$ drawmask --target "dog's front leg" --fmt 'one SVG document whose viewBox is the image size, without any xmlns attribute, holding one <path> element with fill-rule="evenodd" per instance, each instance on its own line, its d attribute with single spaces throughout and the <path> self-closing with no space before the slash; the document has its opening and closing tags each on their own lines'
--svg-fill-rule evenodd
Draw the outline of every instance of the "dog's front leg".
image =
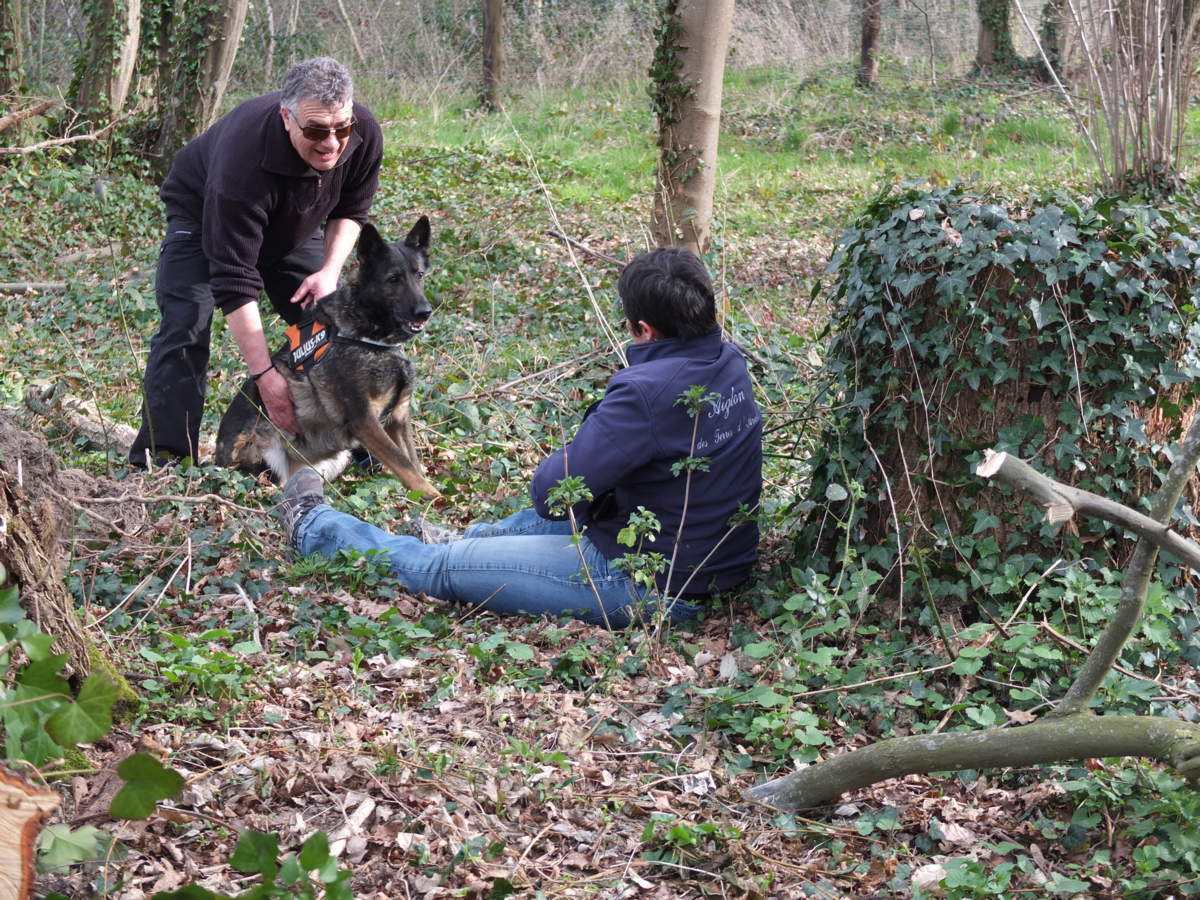
<svg viewBox="0 0 1200 900">
<path fill-rule="evenodd" d="M 440 498 L 440 493 L 425 478 L 421 471 L 414 451 L 410 457 L 408 448 L 401 448 L 388 434 L 375 416 L 369 414 L 358 420 L 350 423 L 350 429 L 355 438 L 378 460 L 396 474 L 407 489 L 419 491 L 430 498 Z"/>
<path fill-rule="evenodd" d="M 405 396 L 393 411 L 391 416 L 384 425 L 384 429 L 388 436 L 407 457 L 419 471 L 423 471 L 416 448 L 412 430 L 410 407 L 410 396 Z"/>
</svg>

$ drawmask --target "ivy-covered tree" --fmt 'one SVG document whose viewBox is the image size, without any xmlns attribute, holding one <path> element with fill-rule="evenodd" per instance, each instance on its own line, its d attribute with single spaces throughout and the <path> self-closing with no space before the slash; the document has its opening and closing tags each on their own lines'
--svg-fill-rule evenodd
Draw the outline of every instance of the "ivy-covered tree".
<svg viewBox="0 0 1200 900">
<path fill-rule="evenodd" d="M 7 98 L 21 94 L 24 90 L 24 68 L 22 32 L 22 0 L 0 0 L 0 98 Z"/>
<path fill-rule="evenodd" d="M 1010 72 L 1019 67 L 1020 63 L 1012 38 L 1010 15 L 1011 9 L 1011 0 L 975 0 L 979 24 L 977 48 L 974 66 L 975 72 L 979 74 Z"/>
<path fill-rule="evenodd" d="M 658 26 L 655 30 L 656 48 L 651 70 L 651 91 L 658 123 L 659 152 L 652 224 L 652 233 L 659 246 L 683 245 L 700 255 L 708 249 L 711 238 L 711 224 L 724 68 L 732 20 L 733 0 L 667 0 L 662 5 Z"/>
<path fill-rule="evenodd" d="M 1184 536 L 1197 533 L 1200 385 L 1200 246 L 1190 236 L 1199 228 L 1194 197 L 1164 198 L 1152 205 L 1129 198 L 1028 197 L 1007 203 L 953 185 L 931 191 L 887 188 L 838 242 L 831 267 L 838 306 L 826 355 L 827 391 L 838 398 L 812 464 L 812 479 L 794 557 L 812 568 L 808 579 L 872 576 L 889 616 L 923 617 L 937 628 L 959 674 L 972 674 L 991 642 L 1016 640 L 999 611 L 1003 599 L 1033 594 L 1061 566 L 1082 571 L 1123 571 L 1120 599 L 1074 682 L 1048 716 L 1020 728 L 906 736 L 847 753 L 751 790 L 752 798 L 787 809 L 822 805 L 849 789 L 910 773 L 1035 764 L 1100 756 L 1147 755 L 1200 779 L 1200 726 L 1170 718 L 1092 714 L 1092 699 L 1117 661 L 1136 666 L 1141 656 L 1127 644 L 1137 628 L 1152 577 L 1179 586 L 1187 569 L 1200 573 L 1200 547 Z M 955 651 L 940 623 L 974 619 L 972 652 Z M 1099 536 L 1060 526 L 1076 516 L 1104 519 L 1118 530 Z M 1000 480 L 1009 490 L 986 489 L 979 476 Z"/>
<path fill-rule="evenodd" d="M 150 26 L 143 38 L 142 68 L 155 88 L 156 108 L 156 134 L 151 151 L 158 169 L 165 174 L 176 151 L 189 140 L 202 132 L 215 120 L 228 82 L 247 15 L 248 0 L 206 0 L 198 3 L 187 0 L 149 0 L 146 19 Z"/>
<path fill-rule="evenodd" d="M 124 109 L 131 85 L 139 45 L 141 22 L 141 0 L 89 0 L 83 5 L 87 23 L 87 38 L 76 61 L 74 80 L 70 91 L 76 111 L 88 121 L 103 123 Z"/>
</svg>

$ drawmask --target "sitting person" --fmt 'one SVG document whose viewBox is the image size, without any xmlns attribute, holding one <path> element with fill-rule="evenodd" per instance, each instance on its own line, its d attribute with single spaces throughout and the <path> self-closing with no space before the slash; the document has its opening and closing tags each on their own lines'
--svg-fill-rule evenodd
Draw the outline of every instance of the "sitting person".
<svg viewBox="0 0 1200 900">
<path fill-rule="evenodd" d="M 573 439 L 538 465 L 531 487 L 532 507 L 493 524 L 477 524 L 439 544 L 387 532 L 326 505 L 320 476 L 310 468 L 299 469 L 286 483 L 278 513 L 289 543 L 303 554 L 335 555 L 339 550 L 381 551 L 396 578 L 411 591 L 502 613 L 571 616 L 616 629 L 655 612 L 658 603 L 675 622 L 695 617 L 704 600 L 744 582 L 756 560 L 759 536 L 755 517 L 761 491 L 762 427 L 743 355 L 721 337 L 711 283 L 703 264 L 688 250 L 671 247 L 645 253 L 626 266 L 617 285 L 632 342 L 628 352 L 629 366 L 614 374 L 602 399 L 586 414 Z M 625 547 L 617 536 L 640 506 L 653 513 L 662 527 L 658 535 L 638 548 Z M 621 556 L 636 551 L 661 553 L 664 566 L 655 576 L 657 591 L 646 586 L 618 564 Z M 573 528 L 565 503 L 555 504 L 554 490 L 566 477 L 580 478 L 594 499 L 580 500 L 571 507 L 579 545 L 570 540 Z M 684 403 L 680 397 L 690 389 L 700 403 Z M 683 469 L 678 464 L 690 457 L 704 459 Z"/>
</svg>

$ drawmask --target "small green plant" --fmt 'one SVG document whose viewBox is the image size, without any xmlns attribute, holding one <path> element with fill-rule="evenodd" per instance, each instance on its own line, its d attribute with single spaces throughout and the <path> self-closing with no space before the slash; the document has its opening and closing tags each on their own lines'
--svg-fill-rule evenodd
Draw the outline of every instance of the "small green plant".
<svg viewBox="0 0 1200 900">
<path fill-rule="evenodd" d="M 246 831 L 241 834 L 230 863 L 234 870 L 259 877 L 261 882 L 247 891 L 237 895 L 236 900 L 351 900 L 353 895 L 350 885 L 351 873 L 338 867 L 337 860 L 331 853 L 327 837 L 323 831 L 316 832 L 303 843 L 298 853 L 288 855 L 279 863 L 279 838 L 277 834 Z M 231 897 L 194 886 L 175 891 L 155 893 L 152 900 L 235 900 Z"/>
<path fill-rule="evenodd" d="M 716 852 L 741 839 L 743 833 L 736 827 L 710 822 L 688 822 L 668 813 L 653 812 L 642 833 L 642 840 L 646 847 L 642 853 L 642 858 L 649 861 L 661 861 L 676 864 L 684 864 L 689 861 L 712 856 Z"/>
</svg>

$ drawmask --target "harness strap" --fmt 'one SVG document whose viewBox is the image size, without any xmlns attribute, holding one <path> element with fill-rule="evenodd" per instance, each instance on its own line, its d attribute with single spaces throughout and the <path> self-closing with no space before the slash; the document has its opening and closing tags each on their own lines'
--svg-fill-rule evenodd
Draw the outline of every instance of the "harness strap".
<svg viewBox="0 0 1200 900">
<path fill-rule="evenodd" d="M 372 349 L 394 349 L 402 346 L 402 343 L 389 343 L 366 338 L 357 337 L 350 335 L 336 334 L 332 339 L 338 343 L 344 343 L 357 345 Z"/>
<path fill-rule="evenodd" d="M 375 350 L 388 350 L 400 347 L 399 343 L 389 343 L 340 333 L 335 325 L 331 323 L 326 324 L 315 319 L 307 319 L 288 327 L 285 331 L 288 341 L 287 365 L 294 373 L 306 373 L 319 362 L 333 343 L 349 344 Z"/>
</svg>

